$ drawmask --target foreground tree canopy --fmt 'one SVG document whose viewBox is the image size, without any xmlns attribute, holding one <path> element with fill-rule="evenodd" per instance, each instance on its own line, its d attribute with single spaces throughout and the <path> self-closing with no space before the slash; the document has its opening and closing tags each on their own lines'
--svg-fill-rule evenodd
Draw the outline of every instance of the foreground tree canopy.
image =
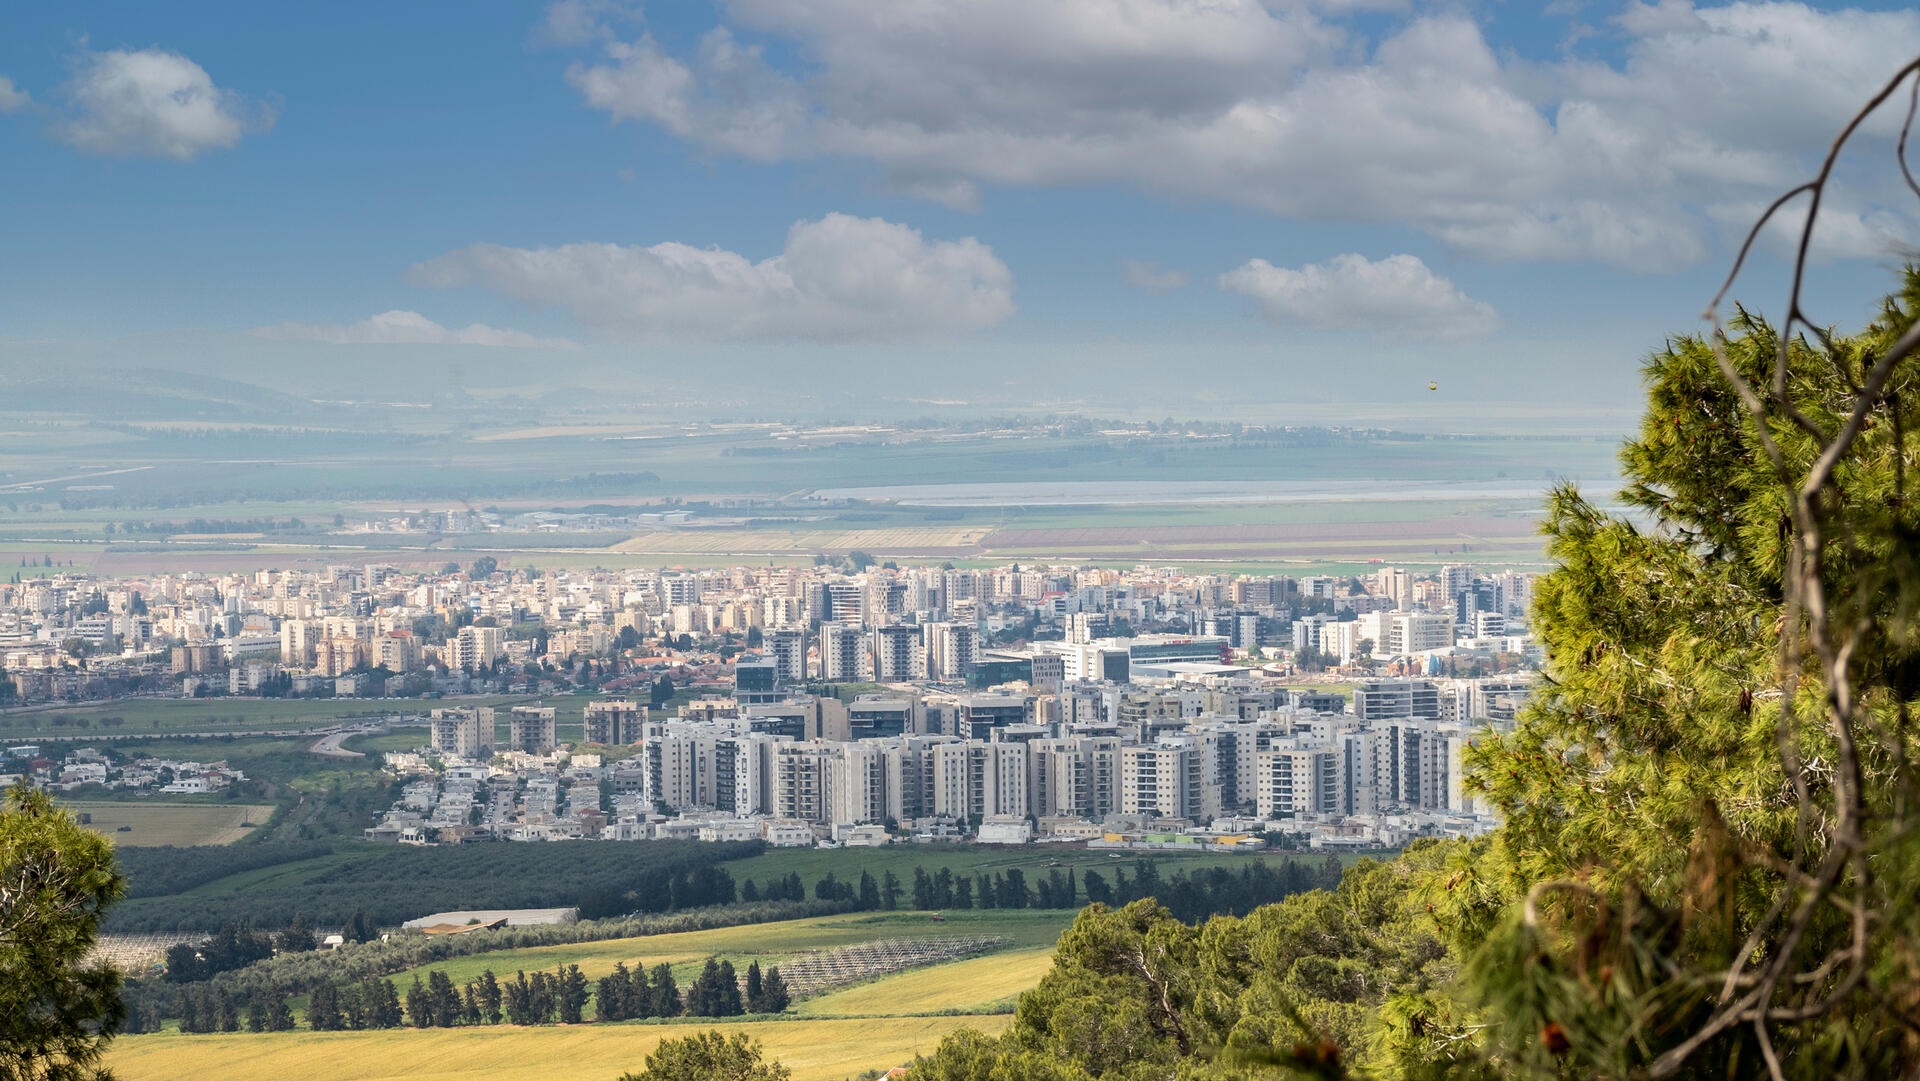
<svg viewBox="0 0 1920 1081">
<path fill-rule="evenodd" d="M 1920 416 L 1920 364 L 1903 354 L 1920 313 L 1920 274 L 1909 268 L 1875 322 L 1852 337 L 1781 336 L 1743 311 L 1724 340 L 1677 338 L 1647 363 L 1648 411 L 1622 456 L 1629 484 L 1612 512 L 1564 486 L 1550 496 L 1545 527 L 1556 568 L 1537 584 L 1533 626 L 1549 654 L 1544 685 L 1512 733 L 1481 738 L 1470 754 L 1473 795 L 1499 810 L 1506 825 L 1480 841 L 1416 843 L 1400 859 L 1350 868 L 1338 887 L 1190 928 L 1147 900 L 1116 910 L 1091 905 L 1062 939 L 1054 970 L 1021 1001 L 1013 1028 L 999 1038 L 961 1032 L 913 1067 L 915 1081 L 1268 1077 L 1895 1078 L 1920 1070 L 1920 861 L 1912 714 L 1920 679 L 1920 507 L 1909 488 Z"/>
<path fill-rule="evenodd" d="M 0 814 L 0 1081 L 75 1081 L 106 1076 L 99 1064 L 102 1047 L 123 1021 L 119 973 L 107 964 L 87 965 L 105 907 L 122 894 L 125 884 L 116 870 L 110 844 L 52 805 L 45 794 L 18 786 L 7 793 Z"/>
<path fill-rule="evenodd" d="M 663 1040 L 647 1058 L 642 1072 L 624 1074 L 619 1081 L 789 1081 L 790 1071 L 780 1063 L 763 1060 L 761 1044 L 744 1033 L 724 1034 L 716 1029 L 685 1037 Z"/>
</svg>

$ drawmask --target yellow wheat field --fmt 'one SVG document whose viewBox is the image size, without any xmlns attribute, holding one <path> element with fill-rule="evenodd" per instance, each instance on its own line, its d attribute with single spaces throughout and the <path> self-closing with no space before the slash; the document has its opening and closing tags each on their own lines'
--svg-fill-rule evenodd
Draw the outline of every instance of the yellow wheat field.
<svg viewBox="0 0 1920 1081">
<path fill-rule="evenodd" d="M 662 1039 L 713 1028 L 743 1031 L 762 1042 L 768 1054 L 791 1067 L 795 1081 L 836 1081 L 865 1071 L 901 1065 L 918 1053 L 930 1052 L 946 1034 L 964 1026 L 999 1033 L 1011 1020 L 1007 1015 L 964 1017 L 819 1019 L 736 1024 L 640 1023 L 519 1028 L 510 1026 L 369 1032 L 196 1035 L 161 1034 L 118 1038 L 108 1051 L 107 1064 L 121 1081 L 216 1079 L 223 1081 L 293 1081 L 310 1078 L 350 1081 L 612 1081 L 626 1072 L 640 1070 L 646 1056 Z"/>
<path fill-rule="evenodd" d="M 930 1014 L 945 1010 L 970 1010 L 1005 1001 L 1034 987 L 1052 966 L 1053 952 L 1051 948 L 1001 953 L 905 971 L 864 984 L 799 1002 L 794 1009 L 802 1016 L 837 1017 L 895 1017 Z"/>
</svg>

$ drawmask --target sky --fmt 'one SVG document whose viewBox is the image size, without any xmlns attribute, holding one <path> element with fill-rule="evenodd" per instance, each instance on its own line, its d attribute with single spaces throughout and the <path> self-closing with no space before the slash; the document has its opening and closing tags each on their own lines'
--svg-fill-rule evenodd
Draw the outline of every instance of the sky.
<svg viewBox="0 0 1920 1081">
<path fill-rule="evenodd" d="M 1347 402 L 1498 417 L 1630 410 L 1642 360 L 1670 335 L 1691 333 L 1759 209 L 1812 172 L 1834 132 L 1920 45 L 1920 13 L 1899 4 L 1394 3 L 1389 0 L 734 0 L 558 3 L 10 5 L 0 16 L 0 376 L 66 363 L 176 365 L 274 385 L 351 372 L 521 371 L 570 381 L 859 394 L 889 401 L 1082 401 L 1194 414 L 1205 403 L 1255 403 L 1283 415 Z M 1819 223 L 1812 295 L 1818 318 L 1858 326 L 1920 235 L 1920 208 L 1893 166 L 1897 109 L 1868 124 Z M 1736 294 L 1764 313 L 1781 297 L 1785 229 L 1769 234 Z"/>
</svg>

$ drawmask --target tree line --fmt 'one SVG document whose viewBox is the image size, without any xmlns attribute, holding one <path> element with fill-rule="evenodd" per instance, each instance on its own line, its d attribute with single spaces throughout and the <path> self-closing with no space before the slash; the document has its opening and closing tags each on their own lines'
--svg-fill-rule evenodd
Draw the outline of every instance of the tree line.
<svg viewBox="0 0 1920 1081">
<path fill-rule="evenodd" d="M 843 902 L 802 901 L 742 904 L 668 914 L 532 927 L 509 928 L 478 934 L 439 936 L 408 934 L 362 942 L 349 935 L 346 947 L 328 951 L 296 946 L 242 967 L 199 977 L 194 987 L 223 992 L 238 1003 L 260 996 L 311 994 L 322 984 L 353 984 L 460 957 L 505 950 L 684 932 L 834 914 L 849 911 Z M 129 980 L 123 992 L 131 1018 L 149 1018 L 151 1027 L 159 1025 L 162 1018 L 180 1016 L 179 984 L 162 979 Z M 362 923 L 366 934 L 372 937 L 372 926 Z M 287 932 L 276 936 L 285 944 Z"/>
<path fill-rule="evenodd" d="M 764 842 L 604 841 L 581 845 L 333 846 L 301 844 L 242 846 L 210 853 L 189 849 L 122 850 L 135 897 L 113 908 L 108 920 L 113 931 L 161 933 L 201 931 L 228 922 L 244 922 L 256 927 L 286 927 L 298 911 L 321 927 L 339 927 L 357 911 L 378 926 L 392 926 L 435 909 L 577 906 L 589 917 L 698 908 L 734 902 L 732 879 L 718 865 L 760 854 Z M 192 888 L 238 872 L 311 859 L 313 870 L 215 899 L 191 895 Z"/>
<path fill-rule="evenodd" d="M 710 957 L 683 995 L 668 964 L 631 970 L 623 963 L 592 985 L 576 964 L 563 964 L 550 973 L 517 971 L 511 980 L 501 980 L 491 970 L 459 987 L 440 969 L 414 978 L 404 997 L 387 978 L 369 976 L 342 984 L 324 980 L 310 988 L 306 1024 L 313 1031 L 353 1031 L 407 1027 L 448 1028 L 459 1026 L 574 1024 L 679 1017 L 731 1017 L 779 1014 L 788 1008 L 792 998 L 776 965 L 763 972 L 757 961 L 750 963 L 743 981 L 729 961 Z M 290 1031 L 296 1027 L 288 988 L 266 984 L 243 993 L 205 983 L 178 990 L 172 1011 L 184 1033 L 237 1032 L 244 1026 L 250 1032 Z M 130 1008 L 124 1030 L 133 1033 L 159 1030 L 165 1017 L 155 1002 Z"/>
</svg>

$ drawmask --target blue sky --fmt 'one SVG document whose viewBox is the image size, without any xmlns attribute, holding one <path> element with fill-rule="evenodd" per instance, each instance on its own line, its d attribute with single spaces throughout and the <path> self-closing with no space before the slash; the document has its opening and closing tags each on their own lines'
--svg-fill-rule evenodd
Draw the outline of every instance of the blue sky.
<svg viewBox="0 0 1920 1081">
<path fill-rule="evenodd" d="M 823 377 L 948 396 L 976 382 L 1113 398 L 1232 387 L 1258 401 L 1428 402 L 1430 375 L 1453 401 L 1629 406 L 1639 356 L 1697 320 L 1753 207 L 1799 178 L 1853 103 L 1920 49 L 1920 16 L 1902 6 L 1552 4 L 1421 5 L 1187 0 L 958 0 L 881 5 L 865 0 L 742 0 L 716 5 L 563 0 L 562 4 L 13 5 L 0 26 L 0 366 L 79 356 L 99 362 L 179 361 L 266 379 L 344 358 L 439 366 L 450 354 L 509 354 L 590 380 L 599 372 L 694 382 L 717 364 L 799 386 Z M 1835 323 L 1856 323 L 1916 229 L 1882 155 L 1848 170 L 1823 256 L 1818 300 Z M 1745 294 L 1767 307 L 1779 286 L 1770 254 Z"/>
</svg>

